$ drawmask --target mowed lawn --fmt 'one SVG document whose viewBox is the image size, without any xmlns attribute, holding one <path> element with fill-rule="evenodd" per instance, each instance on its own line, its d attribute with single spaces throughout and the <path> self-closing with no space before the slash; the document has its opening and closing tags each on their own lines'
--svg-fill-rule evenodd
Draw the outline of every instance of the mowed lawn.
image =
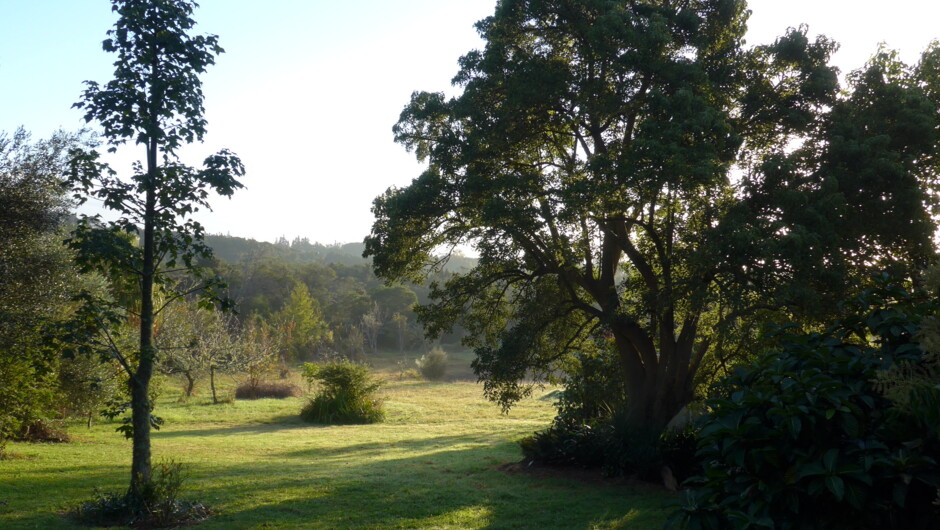
<svg viewBox="0 0 940 530">
<path fill-rule="evenodd" d="M 297 416 L 305 398 L 267 399 L 212 406 L 204 395 L 180 404 L 173 384 L 166 384 L 156 412 L 167 422 L 153 437 L 154 462 L 171 459 L 184 464 L 188 478 L 183 497 L 209 504 L 217 514 L 198 527 L 204 528 L 663 528 L 671 496 L 656 486 L 637 483 L 586 481 L 560 474 L 547 476 L 505 471 L 505 465 L 522 459 L 515 440 L 549 424 L 554 412 L 548 390 L 538 391 L 506 415 L 482 397 L 482 386 L 467 382 L 432 383 L 400 380 L 387 372 L 388 382 L 381 391 L 387 412 L 386 423 L 360 426 L 315 426 L 302 423 Z M 69 427 L 77 441 L 67 444 L 11 444 L 7 449 L 18 457 L 0 461 L 0 528 L 55 528 L 72 526 L 60 514 L 81 501 L 91 499 L 95 488 L 118 491 L 128 483 L 130 444 L 114 431 L 117 423 L 99 423 L 89 430 L 79 423 Z"/>
</svg>

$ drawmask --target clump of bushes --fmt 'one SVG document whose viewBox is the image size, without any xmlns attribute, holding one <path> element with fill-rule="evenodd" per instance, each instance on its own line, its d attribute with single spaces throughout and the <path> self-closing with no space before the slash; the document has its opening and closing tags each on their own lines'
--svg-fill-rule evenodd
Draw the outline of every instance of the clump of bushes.
<svg viewBox="0 0 940 530">
<path fill-rule="evenodd" d="M 139 528 L 161 528 L 187 526 L 204 520 L 211 515 L 211 510 L 203 504 L 178 499 L 185 480 L 181 464 L 170 461 L 158 464 L 153 469 L 152 481 L 140 496 L 96 491 L 96 499 L 83 503 L 69 513 L 70 518 L 81 524 L 91 526 L 127 526 Z"/>
<path fill-rule="evenodd" d="M 366 366 L 346 361 L 318 364 L 304 363 L 303 374 L 310 384 L 318 387 L 316 394 L 302 410 L 300 415 L 303 420 L 311 423 L 328 424 L 356 424 L 375 423 L 384 420 L 385 414 L 381 400 L 375 395 L 382 383 L 372 377 Z"/>
<path fill-rule="evenodd" d="M 578 356 L 578 366 L 561 380 L 565 388 L 557 402 L 558 414 L 548 428 L 521 439 L 519 443 L 526 461 L 547 465 L 598 468 L 607 476 L 634 475 L 650 480 L 660 480 L 663 466 L 668 466 L 676 477 L 680 479 L 691 474 L 694 468 L 695 438 L 693 430 L 663 432 L 634 425 L 622 412 L 625 408 L 626 395 L 616 362 L 607 352 L 601 351 Z"/>
<path fill-rule="evenodd" d="M 235 393 L 235 399 L 241 399 L 252 400 L 264 398 L 268 398 L 283 399 L 291 397 L 299 397 L 303 394 L 300 387 L 292 383 L 284 381 L 248 381 L 237 386 Z"/>
<path fill-rule="evenodd" d="M 422 377 L 430 381 L 439 381 L 443 380 L 446 374 L 448 357 L 445 351 L 439 347 L 434 347 L 427 353 L 415 361 Z"/>
<path fill-rule="evenodd" d="M 712 411 L 701 429 L 698 457 L 704 472 L 689 481 L 690 489 L 684 492 L 676 521 L 686 528 L 829 528 L 838 529 L 933 528 L 940 517 L 940 467 L 937 460 L 940 450 L 940 380 L 907 391 L 902 404 L 885 389 L 884 376 L 900 367 L 927 374 L 932 357 L 921 349 L 922 322 L 936 319 L 940 305 L 924 293 L 911 293 L 885 282 L 877 289 L 867 292 L 850 305 L 852 315 L 825 334 L 787 336 L 779 350 L 761 355 L 753 366 L 742 367 L 720 384 L 719 396 L 708 403 Z"/>
</svg>

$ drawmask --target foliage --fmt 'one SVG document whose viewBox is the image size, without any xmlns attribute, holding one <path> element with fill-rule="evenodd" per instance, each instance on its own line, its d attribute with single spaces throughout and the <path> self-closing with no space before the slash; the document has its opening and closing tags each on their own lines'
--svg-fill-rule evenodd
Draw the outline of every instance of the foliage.
<svg viewBox="0 0 940 530">
<path fill-rule="evenodd" d="M 83 356 L 61 359 L 58 370 L 58 394 L 60 398 L 57 406 L 59 414 L 65 417 L 85 417 L 89 426 L 95 416 L 105 409 L 108 403 L 120 400 L 126 397 L 127 387 L 126 374 L 118 364 L 112 361 L 103 363 L 99 359 Z"/>
<path fill-rule="evenodd" d="M 96 499 L 82 503 L 69 514 L 71 518 L 84 525 L 107 526 L 127 526 L 141 528 L 175 528 L 199 522 L 206 519 L 212 512 L 209 508 L 201 504 L 180 500 L 178 496 L 182 490 L 185 478 L 181 464 L 170 461 L 157 464 L 153 477 L 139 499 L 123 494 L 96 491 Z"/>
<path fill-rule="evenodd" d="M 446 353 L 441 347 L 434 347 L 420 358 L 415 361 L 423 378 L 432 381 L 438 381 L 443 380 L 446 374 L 448 358 Z"/>
<path fill-rule="evenodd" d="M 302 393 L 301 389 L 296 385 L 292 383 L 284 381 L 248 381 L 237 386 L 235 392 L 235 399 L 250 400 L 266 398 L 283 399 L 291 397 L 300 397 Z"/>
<path fill-rule="evenodd" d="M 382 421 L 385 415 L 381 401 L 375 395 L 382 383 L 373 378 L 366 366 L 346 361 L 328 363 L 321 366 L 305 363 L 304 368 L 304 376 L 311 382 L 316 381 L 319 387 L 316 394 L 303 409 L 300 415 L 303 420 L 311 423 L 336 424 L 374 423 Z"/>
<path fill-rule="evenodd" d="M 705 473 L 691 481 L 692 489 L 684 493 L 678 518 L 689 528 L 930 528 L 940 514 L 940 507 L 932 505 L 940 486 L 940 438 L 934 402 L 900 408 L 884 397 L 873 382 L 885 370 L 902 363 L 920 364 L 926 358 L 916 339 L 925 318 L 935 318 L 940 310 L 940 299 L 920 291 L 910 292 L 882 277 L 877 286 L 847 304 L 847 316 L 826 334 L 784 335 L 780 349 L 761 355 L 753 366 L 742 367 L 720 384 L 722 397 L 709 401 L 712 411 L 701 430 L 699 457 Z"/>
<path fill-rule="evenodd" d="M 477 24 L 486 47 L 463 56 L 454 82 L 463 90 L 450 100 L 441 93 L 415 92 L 394 128 L 396 140 L 429 165 L 407 188 L 391 188 L 374 201 L 375 222 L 365 246 L 379 276 L 387 280 L 418 279 L 441 263 L 440 250 L 471 245 L 480 257 L 474 269 L 434 284 L 431 302 L 416 310 L 430 335 L 439 335 L 460 322 L 470 332 L 464 342 L 478 353 L 474 366 L 487 394 L 505 408 L 526 394 L 527 382 L 548 380 L 600 336 L 612 338 L 629 414 L 635 422 L 660 429 L 693 398 L 701 367 L 717 367 L 755 353 L 754 317 L 778 319 L 793 315 L 812 326 L 867 279 L 870 264 L 888 264 L 908 274 L 933 255 L 931 208 L 935 206 L 940 143 L 935 141 L 940 106 L 934 67 L 914 69 L 880 56 L 839 91 L 837 71 L 827 63 L 837 45 L 823 37 L 810 41 L 806 27 L 793 29 L 770 45 L 743 48 L 748 13 L 745 0 L 695 0 L 678 4 L 661 0 L 576 2 L 517 0 L 498 3 L 495 13 Z M 940 47 L 928 49 L 923 64 L 936 65 Z M 883 227 L 860 219 L 887 219 Z"/>
<path fill-rule="evenodd" d="M 663 466 L 667 466 L 675 476 L 684 478 L 692 474 L 695 449 L 697 439 L 694 428 L 659 430 L 636 424 L 624 413 L 625 394 L 622 381 L 616 374 L 617 364 L 610 350 L 601 348 L 592 353 L 582 353 L 577 356 L 576 363 L 562 378 L 564 388 L 555 404 L 558 413 L 548 428 L 523 438 L 519 443 L 526 460 L 546 465 L 600 468 L 607 476 L 636 475 L 646 480 L 658 481 Z"/>
<path fill-rule="evenodd" d="M 198 262 L 212 254 L 202 240 L 204 229 L 191 215 L 208 207 L 210 191 L 228 197 L 242 186 L 237 179 L 245 173 L 241 161 L 227 149 L 208 157 L 199 171 L 180 162 L 178 152 L 183 145 L 202 140 L 206 131 L 200 75 L 215 62 L 215 56 L 223 51 L 216 36 L 189 36 L 195 23 L 191 16 L 197 4 L 192 0 L 112 0 L 112 9 L 119 18 L 102 45 L 105 52 L 117 54 L 113 79 L 103 85 L 88 80 L 80 101 L 73 106 L 84 110 L 86 122 L 98 122 L 110 152 L 129 142 L 145 148 L 145 161 L 133 163 L 133 173 L 126 179 L 119 178 L 94 149 L 73 149 L 68 182 L 79 204 L 91 199 L 101 200 L 104 207 L 118 214 L 116 220 L 105 222 L 100 215 L 81 217 L 69 241 L 82 271 L 96 270 L 112 279 L 121 279 L 134 288 L 132 305 L 88 292 L 83 293 L 69 332 L 77 354 L 95 354 L 117 360 L 128 373 L 131 398 L 132 422 L 128 427 L 133 437 L 130 492 L 133 501 L 142 503 L 151 480 L 150 451 L 150 430 L 154 423 L 149 389 L 157 353 L 153 341 L 154 319 L 170 301 L 196 292 L 211 300 L 218 282 L 206 277 Z M 109 330 L 131 319 L 137 324 L 139 343 L 133 352 L 124 351 L 110 339 Z M 155 296 L 162 291 L 169 295 L 164 306 L 155 306 Z"/>
<path fill-rule="evenodd" d="M 291 291 L 288 299 L 280 310 L 273 315 L 272 321 L 279 330 L 279 334 L 281 338 L 280 357 L 282 361 L 288 364 L 298 361 L 312 358 L 318 346 L 331 340 L 331 335 L 323 316 L 317 300 L 311 297 L 306 284 L 298 283 Z"/>
<path fill-rule="evenodd" d="M 84 136 L 58 132 L 48 139 L 34 142 L 25 130 L 19 129 L 11 136 L 0 133 L 0 267 L 0 403 L 0 456 L 3 452 L 4 440 L 19 433 L 37 420 L 54 416 L 58 401 L 57 354 L 48 347 L 46 337 L 57 332 L 57 326 L 68 314 L 70 296 L 78 289 L 80 281 L 71 262 L 71 257 L 61 243 L 61 232 L 67 211 L 67 203 L 60 185 L 60 176 L 67 166 L 67 150 L 87 140 Z"/>
<path fill-rule="evenodd" d="M 247 373 L 260 375 L 254 364 L 268 365 L 275 354 L 273 344 L 264 344 L 267 337 L 259 334 L 252 323 L 240 327 L 232 314 L 202 308 L 194 301 L 185 300 L 169 307 L 160 315 L 154 338 L 160 352 L 158 370 L 169 375 L 181 375 L 185 378 L 184 399 L 192 398 L 196 383 L 208 375 L 214 403 L 220 403 L 216 391 L 215 376 L 220 373 L 236 373 L 243 371 Z"/>
</svg>

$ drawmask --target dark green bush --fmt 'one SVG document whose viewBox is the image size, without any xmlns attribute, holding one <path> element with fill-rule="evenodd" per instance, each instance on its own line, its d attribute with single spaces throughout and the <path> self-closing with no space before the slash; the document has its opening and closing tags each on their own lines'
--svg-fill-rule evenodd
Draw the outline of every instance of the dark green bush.
<svg viewBox="0 0 940 530">
<path fill-rule="evenodd" d="M 346 361 L 316 365 L 305 362 L 303 374 L 311 383 L 316 382 L 319 387 L 318 392 L 302 410 L 300 415 L 304 421 L 323 424 L 356 424 L 381 422 L 384 418 L 384 412 L 381 401 L 375 395 L 382 383 L 371 376 L 366 366 Z"/>
<path fill-rule="evenodd" d="M 663 465 L 674 466 L 672 459 L 680 452 L 670 449 L 669 458 L 665 458 L 663 447 L 676 445 L 673 433 L 664 433 L 633 425 L 622 412 L 626 403 L 625 393 L 615 360 L 608 355 L 600 354 L 579 356 L 577 368 L 563 378 L 564 389 L 557 403 L 558 413 L 549 428 L 524 438 L 519 443 L 526 460 L 542 464 L 563 466 L 598 467 L 607 476 L 637 475 L 644 479 L 659 480 Z M 683 464 L 683 475 L 688 474 L 688 464 Z"/>
<path fill-rule="evenodd" d="M 430 381 L 439 381 L 444 379 L 447 369 L 447 355 L 442 348 L 436 347 L 416 361 L 417 365 L 422 377 Z"/>
<path fill-rule="evenodd" d="M 743 367 L 721 383 L 723 397 L 710 401 L 712 412 L 702 428 L 698 457 L 704 466 L 703 474 L 690 480 L 691 489 L 684 492 L 676 521 L 686 528 L 820 528 L 847 529 L 936 528 L 940 510 L 934 503 L 940 484 L 940 470 L 936 458 L 940 453 L 940 430 L 918 419 L 931 415 L 912 414 L 897 407 L 873 385 L 879 373 L 900 362 L 918 364 L 925 354 L 915 342 L 923 317 L 937 314 L 938 304 L 883 282 L 879 290 L 868 292 L 849 305 L 850 315 L 828 333 L 786 337 L 780 350 L 761 355 L 753 366 Z"/>
<path fill-rule="evenodd" d="M 210 509 L 201 504 L 180 500 L 178 496 L 183 488 L 185 477 L 182 471 L 182 465 L 171 461 L 154 466 L 152 480 L 139 499 L 126 494 L 102 492 L 96 490 L 94 500 L 83 503 L 69 513 L 70 518 L 81 524 L 96 526 L 129 526 L 139 528 L 173 528 L 190 525 L 206 519 L 211 513 Z"/>
</svg>

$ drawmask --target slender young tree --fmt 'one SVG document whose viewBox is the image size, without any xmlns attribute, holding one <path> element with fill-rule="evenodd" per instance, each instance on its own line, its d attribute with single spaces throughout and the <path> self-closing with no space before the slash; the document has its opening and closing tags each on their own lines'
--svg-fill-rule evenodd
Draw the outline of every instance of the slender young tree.
<svg viewBox="0 0 940 530">
<path fill-rule="evenodd" d="M 212 254 L 203 242 L 204 228 L 190 216 L 202 208 L 209 209 L 208 198 L 211 191 L 227 197 L 242 186 L 237 179 L 245 173 L 239 157 L 226 150 L 207 158 L 201 170 L 181 163 L 176 152 L 184 145 L 202 139 L 206 131 L 200 76 L 222 51 L 216 35 L 190 36 L 195 23 L 191 15 L 198 4 L 192 0 L 111 0 L 118 20 L 103 42 L 104 51 L 116 54 L 114 78 L 102 86 L 90 80 L 76 107 L 85 111 L 86 122 L 98 122 L 110 152 L 127 143 L 143 147 L 146 160 L 134 164 L 131 177 L 121 180 L 93 149 L 73 152 L 69 181 L 79 203 L 95 198 L 117 215 L 117 220 L 103 220 L 100 215 L 82 217 L 70 240 L 83 269 L 104 271 L 111 277 L 133 278 L 136 292 L 130 307 L 85 293 L 83 307 L 76 315 L 76 330 L 98 338 L 79 347 L 87 354 L 96 348 L 117 359 L 129 375 L 132 417 L 124 433 L 134 440 L 129 499 L 146 501 L 145 492 L 151 480 L 151 428 L 154 421 L 149 391 L 157 353 L 153 340 L 155 315 L 177 298 L 198 292 L 211 299 L 216 283 L 199 269 L 197 261 Z M 106 327 L 121 320 L 129 320 L 139 325 L 138 351 L 124 352 L 109 339 Z M 155 308 L 155 292 L 164 291 L 161 305 Z M 194 276 L 199 281 L 180 284 L 183 276 Z"/>
</svg>

